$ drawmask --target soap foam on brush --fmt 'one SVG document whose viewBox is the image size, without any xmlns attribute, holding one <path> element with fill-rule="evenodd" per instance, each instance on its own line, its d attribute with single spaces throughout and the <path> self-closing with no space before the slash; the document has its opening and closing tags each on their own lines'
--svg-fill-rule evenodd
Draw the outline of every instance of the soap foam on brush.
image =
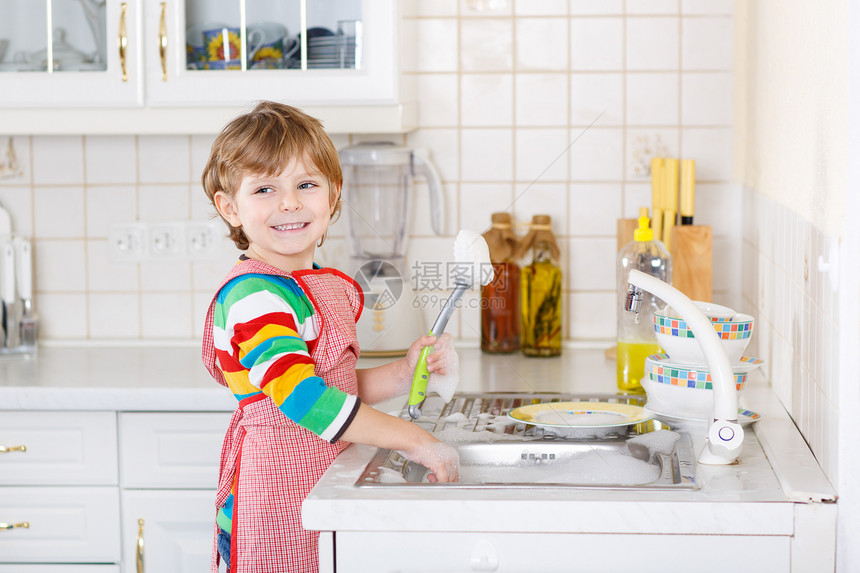
<svg viewBox="0 0 860 573">
<path fill-rule="evenodd" d="M 454 244 L 454 262 L 457 268 L 457 275 L 467 277 L 471 281 L 470 288 L 476 287 L 474 279 L 477 278 L 480 285 L 487 285 L 493 280 L 494 274 L 490 258 L 488 245 L 482 235 L 474 231 L 464 229 L 459 231 Z"/>
</svg>

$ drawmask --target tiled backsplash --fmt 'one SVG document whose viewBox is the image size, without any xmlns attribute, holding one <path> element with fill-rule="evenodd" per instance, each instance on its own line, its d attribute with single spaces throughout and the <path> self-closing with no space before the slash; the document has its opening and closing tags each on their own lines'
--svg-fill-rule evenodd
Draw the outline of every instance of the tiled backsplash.
<svg viewBox="0 0 860 573">
<path fill-rule="evenodd" d="M 616 219 L 635 216 L 640 206 L 650 205 L 650 182 L 642 170 L 650 149 L 697 161 L 697 222 L 714 226 L 715 301 L 738 304 L 741 290 L 730 278 L 738 273 L 741 245 L 735 216 L 742 202 L 738 186 L 730 183 L 732 148 L 732 0 L 562 0 L 558 1 L 468 0 L 411 1 L 416 15 L 405 22 L 404 37 L 415 38 L 417 58 L 405 64 L 405 73 L 416 76 L 419 96 L 419 128 L 406 136 L 334 135 L 338 148 L 361 140 L 384 139 L 428 149 L 444 180 L 447 223 L 444 237 L 435 237 L 421 213 L 426 212 L 427 194 L 423 185 L 417 186 L 409 258 L 435 260 L 440 252 L 449 252 L 458 228 L 486 229 L 493 211 L 509 210 L 520 223 L 537 213 L 549 213 L 563 252 L 565 337 L 574 340 L 611 340 L 615 334 L 615 293 Z M 42 318 L 43 336 L 50 339 L 194 339 L 201 335 L 203 311 L 213 290 L 236 255 L 229 244 L 218 261 L 111 264 L 107 256 L 108 224 L 147 221 L 205 220 L 211 215 L 199 182 L 211 136 L 23 136 L 13 138 L 23 175 L 0 180 L 0 200 L 12 213 L 16 231 L 35 237 L 37 306 Z M 337 265 L 347 253 L 344 220 L 336 223 L 319 259 Z M 450 325 L 463 338 L 477 341 L 477 310 Z"/>
<path fill-rule="evenodd" d="M 838 295 L 831 290 L 829 274 L 818 270 L 819 259 L 831 261 L 831 238 L 791 210 L 752 190 L 745 190 L 743 198 L 744 223 L 743 236 L 743 310 L 756 317 L 755 330 L 748 353 L 765 360 L 766 376 L 810 446 L 823 469 L 832 478 L 836 476 L 839 366 L 839 320 Z"/>
</svg>

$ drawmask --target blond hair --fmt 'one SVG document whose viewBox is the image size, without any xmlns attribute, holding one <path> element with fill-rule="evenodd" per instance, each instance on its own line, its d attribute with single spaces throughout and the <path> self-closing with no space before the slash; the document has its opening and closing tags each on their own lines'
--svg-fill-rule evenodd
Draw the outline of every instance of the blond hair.
<svg viewBox="0 0 860 573">
<path fill-rule="evenodd" d="M 331 220 L 335 220 L 341 211 L 340 189 L 344 180 L 336 148 L 318 120 L 291 106 L 271 101 L 262 101 L 251 111 L 236 118 L 226 125 L 213 143 L 209 158 L 203 172 L 202 182 L 205 193 L 214 206 L 215 193 L 222 192 L 233 198 L 245 175 L 272 176 L 280 174 L 293 158 L 302 158 L 309 169 L 313 168 L 328 179 L 330 186 L 329 204 L 332 210 Z M 234 227 L 222 217 L 229 229 L 229 236 L 240 250 L 246 250 L 250 244 L 241 227 Z M 320 246 L 325 237 L 321 237 Z"/>
</svg>

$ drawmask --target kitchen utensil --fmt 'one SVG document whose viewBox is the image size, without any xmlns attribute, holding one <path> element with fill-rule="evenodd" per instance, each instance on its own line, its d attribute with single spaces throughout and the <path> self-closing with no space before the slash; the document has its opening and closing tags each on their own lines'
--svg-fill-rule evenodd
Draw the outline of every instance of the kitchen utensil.
<svg viewBox="0 0 860 573">
<path fill-rule="evenodd" d="M 442 234 L 442 218 L 441 179 L 431 161 L 419 150 L 384 142 L 369 142 L 343 148 L 340 153 L 344 176 L 342 200 L 352 246 L 348 270 L 361 286 L 365 296 L 365 310 L 357 324 L 357 335 L 363 356 L 403 356 L 411 342 L 427 332 L 427 325 L 421 305 L 415 304 L 419 300 L 417 291 L 441 288 L 425 283 L 428 272 L 406 266 L 405 258 L 414 192 L 413 187 L 416 176 L 426 180 L 429 192 L 429 217 L 434 233 Z M 422 206 L 418 211 L 426 220 L 427 208 Z M 408 277 L 415 277 L 411 284 Z"/>
<path fill-rule="evenodd" d="M 454 309 L 466 290 L 473 287 L 476 277 L 480 285 L 487 285 L 492 281 L 493 273 L 488 247 L 484 238 L 478 233 L 468 230 L 461 230 L 456 237 L 454 245 L 455 288 L 445 303 L 429 334 L 435 336 L 441 336 Z M 414 420 L 420 416 L 420 409 L 426 397 L 426 391 L 429 375 L 426 362 L 427 356 L 432 351 L 432 347 L 424 347 L 421 352 L 416 366 L 408 401 L 408 413 Z"/>
<path fill-rule="evenodd" d="M 15 237 L 15 247 L 16 283 L 19 298 L 22 302 L 22 315 L 20 321 L 20 341 L 22 346 L 29 348 L 35 347 L 38 333 L 38 321 L 33 308 L 32 281 L 32 255 L 31 244 L 29 240 L 21 237 Z"/>
<path fill-rule="evenodd" d="M 665 159 L 661 157 L 654 157 L 651 161 L 652 210 L 651 209 L 652 217 L 651 226 L 655 240 L 663 241 L 663 213 L 665 206 L 664 194 L 665 186 Z"/>
<path fill-rule="evenodd" d="M 692 299 L 704 301 L 711 301 L 713 294 L 712 286 L 713 272 L 713 231 L 711 226 L 701 225 L 681 225 L 672 228 L 672 254 L 674 263 L 673 286 Z"/>
<path fill-rule="evenodd" d="M 292 56 L 298 49 L 298 42 L 287 44 L 287 36 L 288 32 L 286 27 L 275 22 L 262 22 L 248 26 L 248 63 L 255 61 L 269 60 L 278 62 L 283 65 L 284 60 Z M 291 53 L 286 53 L 286 48 L 289 45 Z"/>
<path fill-rule="evenodd" d="M 681 415 L 666 413 L 652 409 L 649 402 L 646 406 L 646 410 L 650 412 L 654 417 L 668 422 L 674 426 L 676 422 L 701 422 L 708 423 L 707 415 L 700 417 Z M 760 420 L 762 415 L 754 411 L 743 408 L 738 408 L 738 422 L 741 426 L 745 426 Z"/>
<path fill-rule="evenodd" d="M 665 158 L 665 172 L 664 181 L 665 191 L 664 200 L 663 241 L 668 251 L 672 252 L 672 231 L 675 225 L 678 208 L 678 184 L 679 180 L 678 159 L 674 158 Z"/>
<path fill-rule="evenodd" d="M 7 312 L 11 310 L 6 308 L 5 300 L 6 284 L 6 276 L 11 275 L 12 271 L 6 268 L 4 262 L 5 258 L 4 243 L 11 241 L 11 218 L 9 214 L 1 204 L 0 206 L 0 347 L 6 346 L 7 336 Z M 14 281 L 14 277 L 10 280 Z"/>
<path fill-rule="evenodd" d="M 680 223 L 682 226 L 693 225 L 694 218 L 695 192 L 695 161 L 690 159 L 686 159 L 680 161 Z"/>
<path fill-rule="evenodd" d="M 508 413 L 508 417 L 518 422 L 545 427 L 560 428 L 577 428 L 584 429 L 614 427 L 620 427 L 647 421 L 653 416 L 642 407 L 634 405 L 608 402 L 573 401 L 569 402 L 553 402 L 527 405 L 512 409 Z"/>
<path fill-rule="evenodd" d="M 714 398 L 712 375 L 707 365 L 694 366 L 675 363 L 665 354 L 657 354 L 646 358 L 645 374 L 641 382 L 647 397 L 646 409 L 668 415 L 699 419 L 709 418 L 713 410 Z M 742 394 L 749 373 L 763 364 L 762 360 L 750 357 L 744 357 L 736 364 L 732 365 L 733 379 L 738 396 Z"/>
<path fill-rule="evenodd" d="M 15 249 L 11 236 L 0 238 L 0 284 L 0 294 L 2 294 L 5 335 L 5 348 L 16 348 L 20 344 L 18 328 L 19 315 L 17 302 L 15 280 Z"/>
<path fill-rule="evenodd" d="M 659 312 L 654 314 L 653 327 L 656 334 L 657 342 L 674 363 L 693 365 L 705 364 L 705 358 L 702 349 L 688 324 L 685 320 L 668 316 Z M 729 360 L 733 364 L 737 362 L 750 342 L 754 323 L 754 319 L 751 315 L 739 314 L 729 320 L 712 323 L 719 337 L 721 345 Z"/>
<path fill-rule="evenodd" d="M 79 0 L 82 6 L 87 23 L 91 31 L 97 51 L 93 61 L 100 63 L 106 63 L 106 36 L 107 32 L 106 19 L 106 0 Z"/>
<path fill-rule="evenodd" d="M 67 43 L 65 29 L 59 27 L 54 29 L 52 37 L 52 48 L 51 57 L 53 69 L 60 70 L 104 69 L 104 63 L 102 62 L 94 68 L 92 57 L 84 53 Z M 19 51 L 16 55 L 16 61 L 37 66 L 44 70 L 48 68 L 48 50 L 45 49 L 29 53 Z"/>
<path fill-rule="evenodd" d="M 734 309 L 708 301 L 694 300 L 694 303 L 711 322 L 723 322 L 734 319 L 739 314 Z M 662 315 L 675 318 L 680 318 L 680 314 L 668 305 L 660 311 Z"/>
</svg>

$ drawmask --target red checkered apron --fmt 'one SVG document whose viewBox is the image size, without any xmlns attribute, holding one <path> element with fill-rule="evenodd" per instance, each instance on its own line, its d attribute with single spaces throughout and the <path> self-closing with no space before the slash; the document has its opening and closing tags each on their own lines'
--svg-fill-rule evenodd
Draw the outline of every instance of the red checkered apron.
<svg viewBox="0 0 860 573">
<path fill-rule="evenodd" d="M 318 572 L 318 532 L 303 530 L 301 523 L 301 503 L 335 458 L 348 444 L 342 441 L 330 444 L 291 421 L 265 395 L 257 395 L 240 402 L 232 418 L 222 447 L 216 508 L 223 506 L 235 482 L 231 545 L 231 573 Z M 362 291 L 349 277 L 333 269 L 304 270 L 288 274 L 262 262 L 248 259 L 236 264 L 219 289 L 236 276 L 250 272 L 292 276 L 310 299 L 321 322 L 319 340 L 310 350 L 316 372 L 325 382 L 351 394 L 357 394 L 356 362 L 359 352 L 355 326 L 362 309 Z M 203 345 L 203 360 L 213 377 L 221 384 L 227 386 L 216 360 L 212 330 L 216 294 L 207 313 Z M 218 572 L 218 553 L 214 549 L 211 570 Z"/>
</svg>

